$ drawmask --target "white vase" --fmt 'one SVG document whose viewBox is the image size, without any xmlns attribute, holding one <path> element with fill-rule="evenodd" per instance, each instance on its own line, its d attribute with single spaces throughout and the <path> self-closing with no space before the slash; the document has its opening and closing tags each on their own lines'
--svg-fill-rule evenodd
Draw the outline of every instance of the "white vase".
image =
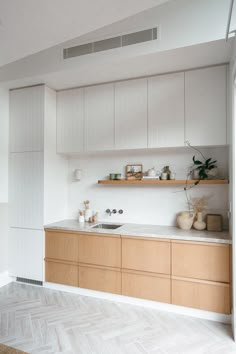
<svg viewBox="0 0 236 354">
<path fill-rule="evenodd" d="M 184 230 L 190 230 L 193 224 L 195 214 L 193 213 L 195 212 L 187 211 L 182 211 L 184 212 L 180 212 L 177 217 L 177 223 L 178 227 Z"/>
<path fill-rule="evenodd" d="M 203 220 L 203 217 L 202 212 L 197 212 L 197 220 L 193 223 L 193 227 L 197 230 L 204 230 L 206 228 L 206 224 Z"/>
<path fill-rule="evenodd" d="M 193 180 L 199 180 L 199 170 L 196 169 L 192 171 L 192 176 Z"/>
<path fill-rule="evenodd" d="M 209 179 L 213 179 L 217 177 L 218 173 L 218 168 L 214 167 L 216 168 L 214 168 L 210 170 L 206 170 L 206 173 Z"/>
<path fill-rule="evenodd" d="M 90 209 L 86 209 L 85 212 L 85 221 L 88 222 L 90 217 L 92 217 L 92 210 Z"/>
</svg>

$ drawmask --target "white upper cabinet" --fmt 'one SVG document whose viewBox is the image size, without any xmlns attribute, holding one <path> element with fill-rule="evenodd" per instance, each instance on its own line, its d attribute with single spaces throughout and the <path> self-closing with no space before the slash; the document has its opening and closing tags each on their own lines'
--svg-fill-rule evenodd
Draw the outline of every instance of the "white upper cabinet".
<svg viewBox="0 0 236 354">
<path fill-rule="evenodd" d="M 43 160 L 43 152 L 27 152 L 25 153 L 10 153 L 10 160 L 9 187 L 10 222 L 9 223 L 11 227 L 35 229 L 43 229 L 43 171 L 44 167 Z"/>
<path fill-rule="evenodd" d="M 88 87 L 84 89 L 84 101 L 85 123 L 85 151 L 95 151 L 110 150 L 114 149 L 114 84 L 106 84 L 103 85 Z"/>
<path fill-rule="evenodd" d="M 185 102 L 186 116 L 185 139 L 189 141 L 191 145 L 199 146 L 216 145 L 222 145 L 226 144 L 226 66 L 219 66 L 185 72 Z"/>
<path fill-rule="evenodd" d="M 130 149 L 147 148 L 147 79 L 139 79 L 137 80 L 132 80 L 121 82 L 115 84 L 115 149 Z"/>
<path fill-rule="evenodd" d="M 19 89 L 10 91 L 10 152 L 43 151 L 43 141 L 44 119 L 44 85 Z"/>
<path fill-rule="evenodd" d="M 67 153 L 82 152 L 84 149 L 84 89 L 73 89 L 71 90 L 62 91 L 57 93 L 57 153 Z"/>
<path fill-rule="evenodd" d="M 148 81 L 148 148 L 163 147 L 171 147 L 184 146 L 184 73 L 178 73 L 174 74 L 164 75 L 149 78 Z"/>
</svg>

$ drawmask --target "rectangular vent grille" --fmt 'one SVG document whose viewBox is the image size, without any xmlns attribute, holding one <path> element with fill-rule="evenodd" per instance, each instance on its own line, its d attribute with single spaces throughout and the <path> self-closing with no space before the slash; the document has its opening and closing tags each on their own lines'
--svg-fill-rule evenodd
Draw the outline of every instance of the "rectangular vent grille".
<svg viewBox="0 0 236 354">
<path fill-rule="evenodd" d="M 157 27 L 148 29 L 128 34 L 107 39 L 89 43 L 73 47 L 63 49 L 63 59 L 67 59 L 80 56 L 89 54 L 108 50 L 136 44 L 154 40 L 157 40 L 158 34 Z"/>
<path fill-rule="evenodd" d="M 34 285 L 43 286 L 43 282 L 42 281 L 38 281 L 24 278 L 18 277 L 17 276 L 16 281 L 17 281 L 25 283 Z"/>
</svg>

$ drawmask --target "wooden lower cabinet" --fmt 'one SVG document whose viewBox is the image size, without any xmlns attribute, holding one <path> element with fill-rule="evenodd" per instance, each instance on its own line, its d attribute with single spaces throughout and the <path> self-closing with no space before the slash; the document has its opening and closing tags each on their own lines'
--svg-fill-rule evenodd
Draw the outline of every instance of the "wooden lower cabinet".
<svg viewBox="0 0 236 354">
<path fill-rule="evenodd" d="M 45 234 L 45 257 L 47 258 L 66 261 L 74 262 L 78 262 L 79 254 L 79 236 L 75 233 L 65 232 L 58 230 L 48 230 Z"/>
<path fill-rule="evenodd" d="M 198 279 L 220 282 L 230 283 L 230 245 L 226 244 L 219 244 L 198 242 L 176 241 L 172 241 L 172 275 L 174 276 Z"/>
<path fill-rule="evenodd" d="M 112 269 L 101 267 L 97 267 L 89 265 L 79 265 L 79 277 L 80 281 L 79 286 L 83 288 L 100 291 L 113 293 L 114 294 L 121 294 L 121 271 L 118 269 Z"/>
<path fill-rule="evenodd" d="M 204 310 L 219 313 L 226 314 L 230 314 L 230 285 L 228 284 L 212 282 L 203 282 L 194 280 L 186 279 L 172 279 L 172 304 Z"/>
<path fill-rule="evenodd" d="M 160 275 L 152 273 L 142 272 L 124 271 L 123 269 L 122 274 L 122 295 L 151 300 L 168 303 L 172 302 L 171 301 L 171 283 L 170 276 Z"/>
<path fill-rule="evenodd" d="M 51 282 L 66 285 L 79 287 L 79 269 L 78 265 L 63 263 L 58 262 L 54 261 L 50 261 L 46 260 L 45 263 L 45 278 L 46 282 Z"/>
<path fill-rule="evenodd" d="M 170 274 L 171 254 L 171 245 L 169 240 L 158 240 L 130 237 L 122 237 L 122 268 L 150 272 L 165 274 Z"/>
<path fill-rule="evenodd" d="M 45 271 L 45 281 L 88 289 L 150 300 L 219 313 L 230 314 L 231 310 L 231 289 L 230 285 L 231 279 L 230 271 L 231 265 L 231 246 L 226 244 L 157 239 L 106 234 L 87 233 L 77 233 L 53 230 L 46 230 Z"/>
<path fill-rule="evenodd" d="M 121 240 L 119 235 L 110 235 L 88 234 L 79 234 L 79 262 L 82 263 L 98 265 L 111 267 L 115 267 L 120 268 L 121 266 Z"/>
</svg>

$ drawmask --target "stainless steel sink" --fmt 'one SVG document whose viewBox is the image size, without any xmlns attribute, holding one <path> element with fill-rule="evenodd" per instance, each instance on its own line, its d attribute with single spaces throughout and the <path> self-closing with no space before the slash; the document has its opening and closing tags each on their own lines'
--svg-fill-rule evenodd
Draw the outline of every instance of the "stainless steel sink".
<svg viewBox="0 0 236 354">
<path fill-rule="evenodd" d="M 99 229 L 116 229 L 122 226 L 123 225 L 109 224 L 104 224 L 100 223 L 102 224 L 98 224 L 92 227 L 92 228 Z"/>
</svg>

